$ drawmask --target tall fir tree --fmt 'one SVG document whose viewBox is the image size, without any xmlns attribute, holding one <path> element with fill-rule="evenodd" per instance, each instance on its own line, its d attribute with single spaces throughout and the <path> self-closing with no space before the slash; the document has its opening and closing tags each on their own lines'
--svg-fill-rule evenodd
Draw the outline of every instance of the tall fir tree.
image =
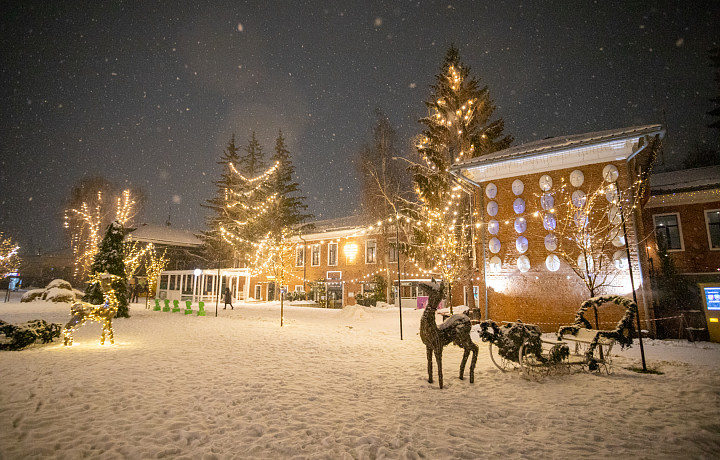
<svg viewBox="0 0 720 460">
<path fill-rule="evenodd" d="M 711 62 L 711 67 L 715 68 L 715 76 L 714 78 L 720 90 L 720 47 L 715 47 L 708 52 L 708 56 Z M 716 119 L 707 126 L 716 129 L 720 131 L 720 95 L 710 99 L 716 106 L 707 113 Z"/>
<path fill-rule="evenodd" d="M 90 270 L 92 274 L 103 273 L 107 272 L 113 275 L 117 275 L 119 278 L 112 282 L 112 287 L 115 291 L 119 306 L 116 317 L 129 317 L 129 312 L 127 294 L 127 279 L 125 278 L 124 247 L 124 241 L 125 229 L 119 222 L 115 221 L 108 226 L 105 234 Z M 96 305 L 104 302 L 102 291 L 97 283 L 93 283 L 87 286 L 83 300 Z"/>
<path fill-rule="evenodd" d="M 416 193 L 420 201 L 416 216 L 429 221 L 426 229 L 416 231 L 416 237 L 426 260 L 445 276 L 452 278 L 448 282 L 462 281 L 472 293 L 473 256 L 471 230 L 475 217 L 468 196 L 450 174 L 450 166 L 454 163 L 504 149 L 511 145 L 513 138 L 503 133 L 504 123 L 503 118 L 491 119 L 496 107 L 490 98 L 488 86 L 480 87 L 478 80 L 470 74 L 470 68 L 460 61 L 458 49 L 452 46 L 447 51 L 440 73 L 436 75 L 431 97 L 426 103 L 429 115 L 419 121 L 425 126 L 416 145 L 421 161 L 410 168 Z M 468 299 L 471 308 L 475 305 L 473 296 L 469 294 Z"/>
<path fill-rule="evenodd" d="M 307 209 L 304 196 L 299 196 L 299 184 L 293 180 L 295 170 L 281 130 L 280 130 L 276 139 L 275 150 L 271 160 L 272 164 L 277 165 L 277 169 L 268 182 L 269 191 L 276 196 L 269 217 L 268 231 L 274 229 L 278 230 L 282 228 L 293 230 L 299 230 L 303 223 L 314 216 L 304 213 Z"/>
<path fill-rule="evenodd" d="M 240 162 L 239 150 L 235 143 L 235 135 L 233 134 L 220 159 L 217 163 L 222 166 L 222 174 L 220 179 L 214 182 L 216 189 L 216 195 L 205 203 L 208 203 L 203 206 L 213 211 L 208 219 L 208 226 L 209 230 L 203 233 L 203 237 L 208 255 L 212 259 L 232 259 L 233 248 L 225 243 L 221 234 L 220 228 L 234 228 L 235 222 L 243 218 L 241 214 L 242 208 L 228 208 L 227 204 L 233 194 L 238 193 L 244 185 L 241 179 L 232 168 Z"/>
<path fill-rule="evenodd" d="M 245 153 L 239 160 L 238 165 L 237 163 L 238 170 L 249 177 L 254 177 L 264 172 L 267 168 L 262 147 L 257 139 L 254 131 L 253 130 L 247 146 L 245 149 Z"/>
</svg>

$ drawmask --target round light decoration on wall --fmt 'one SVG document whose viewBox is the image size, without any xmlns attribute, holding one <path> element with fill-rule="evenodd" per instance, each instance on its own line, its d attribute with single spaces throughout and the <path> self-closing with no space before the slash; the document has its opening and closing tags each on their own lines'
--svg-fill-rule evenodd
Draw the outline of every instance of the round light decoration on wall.
<svg viewBox="0 0 720 460">
<path fill-rule="evenodd" d="M 541 206 L 543 210 L 548 211 L 553 208 L 554 204 L 554 197 L 550 193 L 546 193 L 541 196 Z"/>
<path fill-rule="evenodd" d="M 611 242 L 612 242 L 613 246 L 617 247 L 621 247 L 625 246 L 625 240 L 624 236 L 620 234 L 618 229 L 618 234 L 613 238 Z"/>
<path fill-rule="evenodd" d="M 488 222 L 488 232 L 493 235 L 496 235 L 499 231 L 499 223 L 497 220 L 493 219 Z"/>
<path fill-rule="evenodd" d="M 521 253 L 525 253 L 528 249 L 528 240 L 525 236 L 521 236 L 516 239 L 516 247 L 517 251 Z"/>
<path fill-rule="evenodd" d="M 543 217 L 543 225 L 545 229 L 551 231 L 555 230 L 556 226 L 556 220 L 554 216 L 550 214 L 545 214 Z"/>
<path fill-rule="evenodd" d="M 618 206 L 611 206 L 608 210 L 608 220 L 612 225 L 616 226 L 622 223 L 622 217 L 620 213 L 620 210 Z"/>
<path fill-rule="evenodd" d="M 619 199 L 619 198 L 615 184 L 612 184 L 606 188 L 606 191 L 605 196 L 608 202 L 613 203 L 617 203 Z"/>
<path fill-rule="evenodd" d="M 606 182 L 615 182 L 617 179 L 619 175 L 618 169 L 615 165 L 609 164 L 610 165 L 606 165 L 603 169 L 603 177 Z"/>
<path fill-rule="evenodd" d="M 539 181 L 539 185 L 542 191 L 549 191 L 552 187 L 553 181 L 551 177 L 547 174 L 540 177 Z"/>
<path fill-rule="evenodd" d="M 580 254 L 577 260 L 577 265 L 580 270 L 588 272 L 592 272 L 594 268 L 594 262 L 592 256 Z"/>
<path fill-rule="evenodd" d="M 524 190 L 524 184 L 520 179 L 516 179 L 512 184 L 512 189 L 513 193 L 517 196 L 522 194 Z"/>
<path fill-rule="evenodd" d="M 494 216 L 497 215 L 498 211 L 498 204 L 494 201 L 490 201 L 487 205 L 487 211 L 490 216 Z"/>
<path fill-rule="evenodd" d="M 490 251 L 495 254 L 499 252 L 501 248 L 501 244 L 499 240 L 495 237 L 493 237 L 488 243 Z"/>
<path fill-rule="evenodd" d="M 496 197 L 497 193 L 497 186 L 493 183 L 488 183 L 485 188 L 485 193 L 488 198 L 493 199 Z"/>
<path fill-rule="evenodd" d="M 625 250 L 617 250 L 613 255 L 613 262 L 617 270 L 627 270 L 629 266 L 628 262 L 627 253 Z"/>
<path fill-rule="evenodd" d="M 530 261 L 528 257 L 524 255 L 523 255 L 518 258 L 517 262 L 517 266 L 520 271 L 524 273 L 528 271 L 530 271 L 529 270 L 531 266 Z"/>
<path fill-rule="evenodd" d="M 544 239 L 544 244 L 547 250 L 550 251 L 555 251 L 557 248 L 557 238 L 553 233 L 546 235 Z"/>
<path fill-rule="evenodd" d="M 501 259 L 497 256 L 493 256 L 493 257 L 489 259 L 489 265 L 490 271 L 498 273 L 502 268 L 502 264 Z"/>
<path fill-rule="evenodd" d="M 525 202 L 522 198 L 518 198 L 514 200 L 513 205 L 513 209 L 516 214 L 522 214 L 525 210 Z"/>
<path fill-rule="evenodd" d="M 560 260 L 558 256 L 554 254 L 551 254 L 546 257 L 545 264 L 548 270 L 554 272 L 559 270 L 560 266 Z"/>
<path fill-rule="evenodd" d="M 580 187 L 584 182 L 584 175 L 582 171 L 578 170 L 575 170 L 571 172 L 570 177 L 570 182 L 572 186 L 576 187 Z"/>
<path fill-rule="evenodd" d="M 584 206 L 586 202 L 587 198 L 585 193 L 581 190 L 575 190 L 572 194 L 571 198 L 574 206 L 579 208 Z"/>
<path fill-rule="evenodd" d="M 588 217 L 583 210 L 579 210 L 574 213 L 573 219 L 575 224 L 577 228 L 583 228 L 587 226 L 588 224 Z"/>
<path fill-rule="evenodd" d="M 523 233 L 526 231 L 527 227 L 527 222 L 525 218 L 521 217 L 515 219 L 514 223 L 514 227 L 517 233 Z"/>
</svg>

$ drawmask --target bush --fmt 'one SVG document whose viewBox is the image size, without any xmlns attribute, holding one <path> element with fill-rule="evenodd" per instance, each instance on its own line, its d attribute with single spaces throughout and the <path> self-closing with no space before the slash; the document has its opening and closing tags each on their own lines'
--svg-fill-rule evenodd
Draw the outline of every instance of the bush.
<svg viewBox="0 0 720 460">
<path fill-rule="evenodd" d="M 53 288 L 46 291 L 45 300 L 47 301 L 51 301 L 56 303 L 60 302 L 71 303 L 75 303 L 75 296 L 74 291 L 60 288 Z"/>
<path fill-rule="evenodd" d="M 60 279 L 56 279 L 52 281 L 46 286 L 46 290 L 49 290 L 55 288 L 59 288 L 65 290 L 71 290 L 73 289 L 70 283 L 64 280 Z"/>
<path fill-rule="evenodd" d="M 38 300 L 42 298 L 42 297 L 45 293 L 45 289 L 33 289 L 35 290 L 30 290 L 23 294 L 21 298 L 21 302 L 30 302 Z"/>
<path fill-rule="evenodd" d="M 49 343 L 55 338 L 59 338 L 62 328 L 62 324 L 58 323 L 47 323 L 45 320 L 30 320 L 24 324 L 16 325 L 10 324 L 0 320 L 0 350 L 20 350 L 34 343 L 39 340 L 43 343 Z"/>
</svg>

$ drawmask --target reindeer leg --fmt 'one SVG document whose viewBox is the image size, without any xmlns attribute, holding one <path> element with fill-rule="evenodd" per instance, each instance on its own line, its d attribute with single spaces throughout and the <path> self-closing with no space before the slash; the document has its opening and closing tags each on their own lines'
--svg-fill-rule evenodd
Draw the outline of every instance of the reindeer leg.
<svg viewBox="0 0 720 460">
<path fill-rule="evenodd" d="M 112 325 L 111 320 L 108 320 L 107 322 L 107 326 L 109 339 L 111 344 L 114 344 L 114 331 Z"/>
<path fill-rule="evenodd" d="M 437 361 L 438 372 L 438 376 L 439 386 L 441 390 L 443 387 L 442 360 L 442 348 L 439 348 L 439 350 L 435 352 L 436 361 Z"/>
<path fill-rule="evenodd" d="M 474 343 L 471 342 L 472 346 L 472 357 L 470 367 L 470 383 L 474 383 L 474 374 L 477 358 L 478 350 L 478 346 Z"/>
<path fill-rule="evenodd" d="M 433 383 L 433 366 L 432 362 L 433 356 L 433 352 L 432 348 L 428 347 L 426 347 L 427 354 L 428 370 L 428 381 L 429 383 Z"/>
<path fill-rule="evenodd" d="M 459 379 L 462 380 L 464 379 L 464 372 L 466 364 L 468 358 L 470 353 L 470 349 L 466 347 L 465 349 L 464 347 L 464 352 L 463 357 L 461 361 Z"/>
</svg>

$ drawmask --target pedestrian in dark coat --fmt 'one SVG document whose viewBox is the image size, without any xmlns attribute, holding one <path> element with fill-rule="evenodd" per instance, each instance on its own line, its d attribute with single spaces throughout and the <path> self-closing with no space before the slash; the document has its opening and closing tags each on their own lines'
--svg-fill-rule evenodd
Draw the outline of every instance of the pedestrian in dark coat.
<svg viewBox="0 0 720 460">
<path fill-rule="evenodd" d="M 224 303 L 225 305 L 223 309 L 226 309 L 229 304 L 232 310 L 234 310 L 234 308 L 231 303 L 232 299 L 232 296 L 229 288 L 227 287 L 226 286 L 224 293 Z"/>
</svg>

